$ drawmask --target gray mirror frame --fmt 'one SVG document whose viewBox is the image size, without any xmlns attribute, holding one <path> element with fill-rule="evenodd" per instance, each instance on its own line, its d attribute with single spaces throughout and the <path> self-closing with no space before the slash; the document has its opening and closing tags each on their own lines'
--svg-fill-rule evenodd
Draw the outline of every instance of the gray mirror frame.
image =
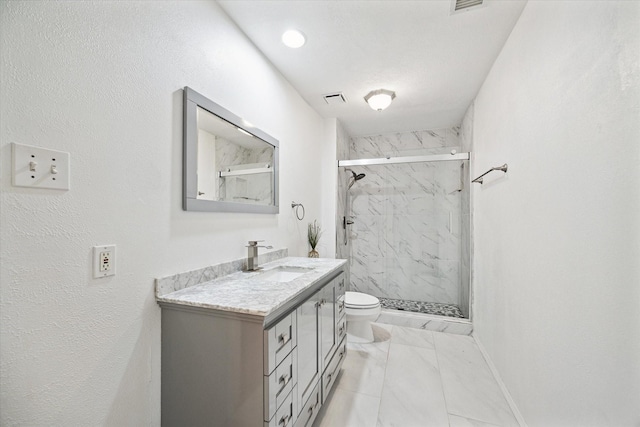
<svg viewBox="0 0 640 427">
<path fill-rule="evenodd" d="M 245 121 L 228 110 L 188 87 L 184 87 L 183 122 L 183 210 L 188 211 L 217 212 L 229 212 L 275 214 L 279 214 L 279 145 L 277 140 L 259 129 L 247 126 Z M 219 117 L 233 125 L 242 129 L 274 147 L 273 167 L 274 173 L 274 205 L 258 205 L 198 199 L 197 194 L 197 137 L 198 133 L 197 114 L 197 107 L 200 107 Z"/>
</svg>

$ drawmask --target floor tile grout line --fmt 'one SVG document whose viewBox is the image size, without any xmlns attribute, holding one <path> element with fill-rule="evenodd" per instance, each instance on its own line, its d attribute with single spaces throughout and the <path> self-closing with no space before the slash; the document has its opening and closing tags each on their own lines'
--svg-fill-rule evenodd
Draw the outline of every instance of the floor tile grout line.
<svg viewBox="0 0 640 427">
<path fill-rule="evenodd" d="M 444 380 L 442 376 L 442 371 L 440 365 L 440 360 L 436 342 L 436 337 L 432 330 L 431 332 L 434 346 L 434 351 L 436 358 L 436 362 L 437 364 L 441 387 L 441 391 L 447 415 L 447 420 L 450 427 L 450 413 L 448 408 L 448 404 L 444 390 Z"/>
<path fill-rule="evenodd" d="M 391 341 L 393 337 L 393 332 L 395 327 L 391 325 L 389 341 L 389 347 L 387 351 L 384 366 L 383 384 L 381 390 L 378 404 L 378 408 L 376 416 L 376 425 L 380 424 L 379 423 L 380 411 L 381 407 L 382 397 L 384 393 L 385 383 L 386 383 L 387 369 L 389 359 L 389 355 L 391 351 L 391 346 L 392 342 Z"/>
<path fill-rule="evenodd" d="M 483 420 L 468 416 L 463 414 L 451 413 L 448 412 L 449 415 L 455 416 L 460 418 L 464 418 L 470 420 L 477 421 L 484 424 L 495 427 L 503 427 L 503 425 L 501 424 L 497 424 Z"/>
</svg>

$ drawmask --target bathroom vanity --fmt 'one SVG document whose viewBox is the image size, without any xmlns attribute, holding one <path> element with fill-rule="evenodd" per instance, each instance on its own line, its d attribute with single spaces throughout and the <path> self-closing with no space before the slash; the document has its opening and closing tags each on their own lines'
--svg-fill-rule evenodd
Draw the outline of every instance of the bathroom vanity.
<svg viewBox="0 0 640 427">
<path fill-rule="evenodd" d="M 160 280 L 156 285 L 158 302 L 162 308 L 162 425 L 167 426 L 254 426 L 285 427 L 310 426 L 331 390 L 346 355 L 346 337 L 344 260 L 297 258 L 286 257 L 263 265 L 259 272 L 236 272 L 181 289 L 161 289 Z"/>
</svg>

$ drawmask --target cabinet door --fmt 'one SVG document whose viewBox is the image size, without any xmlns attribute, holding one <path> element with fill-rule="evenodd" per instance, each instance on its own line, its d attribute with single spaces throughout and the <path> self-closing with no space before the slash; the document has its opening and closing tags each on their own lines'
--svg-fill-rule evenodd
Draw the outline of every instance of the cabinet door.
<svg viewBox="0 0 640 427">
<path fill-rule="evenodd" d="M 322 289 L 319 309 L 320 319 L 320 343 L 321 351 L 322 371 L 324 371 L 337 347 L 336 320 L 336 311 L 337 307 L 336 294 L 336 281 L 334 280 Z"/>
<path fill-rule="evenodd" d="M 322 291 L 318 291 L 301 305 L 296 309 L 297 323 L 297 344 L 298 374 L 297 378 L 298 384 L 298 403 L 297 408 L 302 408 L 311 395 L 321 376 L 321 367 L 319 341 L 319 304 Z"/>
</svg>

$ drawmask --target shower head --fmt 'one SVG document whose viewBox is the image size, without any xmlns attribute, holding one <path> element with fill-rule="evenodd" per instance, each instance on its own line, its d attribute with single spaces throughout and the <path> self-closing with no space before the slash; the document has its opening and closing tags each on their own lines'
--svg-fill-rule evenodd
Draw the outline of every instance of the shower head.
<svg viewBox="0 0 640 427">
<path fill-rule="evenodd" d="M 348 171 L 352 173 L 352 177 L 349 177 L 348 189 L 349 189 L 354 185 L 356 181 L 363 179 L 366 175 L 364 173 L 356 174 L 354 171 L 350 169 L 346 169 L 346 171 Z"/>
</svg>

